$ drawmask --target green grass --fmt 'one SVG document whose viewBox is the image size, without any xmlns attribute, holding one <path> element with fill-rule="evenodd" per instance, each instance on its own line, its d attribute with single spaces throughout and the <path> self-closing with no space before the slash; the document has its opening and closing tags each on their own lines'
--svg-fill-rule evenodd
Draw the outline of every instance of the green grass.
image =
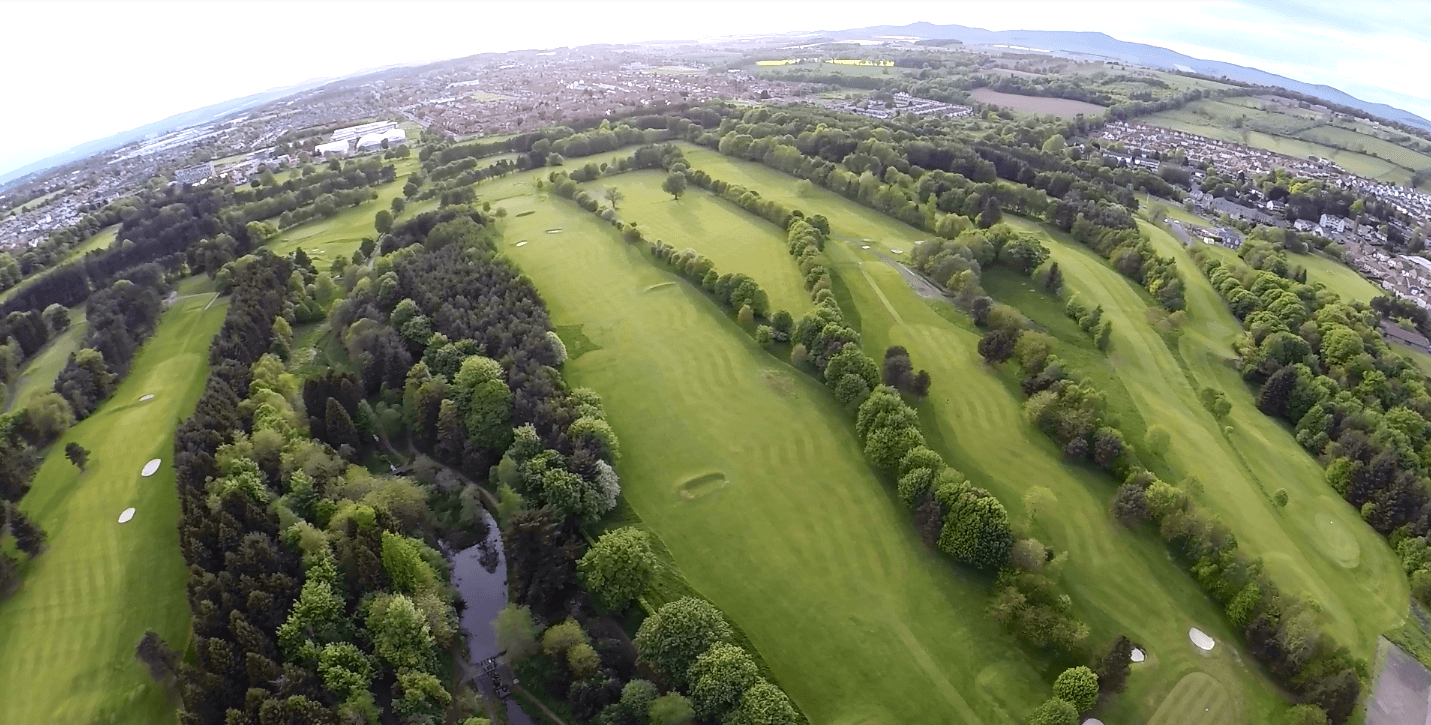
<svg viewBox="0 0 1431 725">
<path fill-rule="evenodd" d="M 1212 725 L 1226 721 L 1230 707 L 1230 698 L 1225 688 L 1215 679 L 1202 673 L 1191 673 L 1181 679 L 1149 721 L 1149 725 Z"/>
<path fill-rule="evenodd" d="M 286 229 L 267 243 L 276 254 L 287 255 L 301 247 L 319 270 L 326 270 L 336 256 L 350 257 L 359 247 L 363 238 L 379 236 L 373 224 L 378 210 L 391 210 L 392 199 L 401 196 L 407 175 L 418 169 L 419 163 L 415 153 L 407 159 L 394 160 L 398 177 L 393 181 L 373 188 L 379 193 L 377 198 L 343 210 L 328 219 L 317 219 Z M 406 211 L 397 219 L 410 218 L 414 212 Z"/>
<path fill-rule="evenodd" d="M 956 722 L 1015 723 L 1048 694 L 1046 679 L 987 618 L 988 584 L 926 551 L 886 486 L 864 461 L 846 414 L 820 385 L 759 349 L 712 301 L 623 241 L 612 228 L 564 200 L 535 198 L 527 174 L 493 182 L 489 195 L 509 194 L 504 249 L 538 285 L 560 330 L 577 324 L 594 347 L 564 367 L 569 381 L 598 390 L 626 453 L 619 466 L 625 498 L 671 553 L 688 583 L 737 621 L 785 688 L 816 724 L 924 722 L 933 713 Z M 725 481 L 683 498 L 683 483 L 717 472 Z M 515 244 L 555 226 L 565 232 L 516 248 Z"/>
<path fill-rule="evenodd" d="M 120 225 L 115 224 L 103 229 L 74 248 L 61 260 L 61 264 L 75 260 L 92 251 L 107 249 L 116 237 Z M 0 294 L 0 302 L 4 302 L 33 281 L 48 274 L 51 270 L 47 269 L 23 280 L 18 284 Z"/>
<path fill-rule="evenodd" d="M 666 174 L 654 171 L 639 171 L 591 182 L 588 186 L 600 198 L 602 189 L 614 186 L 626 196 L 617 209 L 621 219 L 638 224 L 650 238 L 663 241 L 679 250 L 690 248 L 710 258 L 719 272 L 744 272 L 756 280 L 769 295 L 772 310 L 785 309 L 798 317 L 813 306 L 798 268 L 788 253 L 785 238 L 778 228 L 699 188 L 693 187 L 678 201 L 660 189 Z M 532 243 L 542 243 L 541 237 L 531 237 Z"/>
<path fill-rule="evenodd" d="M 70 327 L 54 338 L 27 363 L 11 386 L 5 410 L 22 408 L 34 397 L 52 389 L 55 380 L 71 353 L 78 349 L 86 330 L 84 308 L 78 306 L 70 311 Z"/>
<path fill-rule="evenodd" d="M 1385 296 L 1386 292 L 1351 268 L 1334 259 L 1313 253 L 1304 255 L 1287 255 L 1290 263 L 1300 265 L 1307 269 L 1307 282 L 1312 283 L 1320 282 L 1339 295 L 1343 300 L 1367 302 L 1376 297 Z"/>
<path fill-rule="evenodd" d="M 975 353 L 976 335 L 935 314 L 873 250 L 907 249 L 925 234 L 818 189 L 806 198 L 795 197 L 788 177 L 765 168 L 688 147 L 687 156 L 693 167 L 832 220 L 836 241 L 826 250 L 859 313 L 867 353 L 878 358 L 887 344 L 902 344 L 911 352 L 916 366 L 930 369 L 935 390 L 922 408 L 927 432 L 959 467 L 1019 511 L 1018 496 L 1031 485 L 1048 486 L 1058 498 L 1059 517 L 1032 530 L 1043 541 L 1071 553 L 1066 578 L 1082 615 L 1093 625 L 1096 640 L 1122 631 L 1149 649 L 1158 666 L 1140 670 L 1106 719 L 1113 722 L 1147 719 L 1185 673 L 1203 670 L 1227 688 L 1233 703 L 1227 721 L 1265 722 L 1279 700 L 1271 683 L 1227 654 L 1238 647 L 1220 612 L 1165 555 L 1155 537 L 1128 533 L 1110 522 L 1103 510 L 1115 484 L 1102 474 L 1064 464 L 1051 442 L 1020 420 L 1021 398 L 1009 373 L 991 374 Z M 1165 424 L 1174 441 L 1164 460 L 1152 463 L 1178 476 L 1197 474 L 1207 493 L 1201 498 L 1231 526 L 1250 552 L 1264 556 L 1268 572 L 1290 592 L 1310 591 L 1326 608 L 1336 634 L 1360 656 L 1370 657 L 1376 636 L 1405 617 L 1408 586 L 1387 546 L 1323 485 L 1319 465 L 1297 446 L 1286 428 L 1258 412 L 1235 370 L 1222 362 L 1240 328 L 1173 238 L 1151 229 L 1160 253 L 1176 255 L 1189 285 L 1191 323 L 1175 339 L 1176 354 L 1145 321 L 1151 299 L 1098 256 L 1062 237 L 1048 242 L 1073 291 L 1105 305 L 1105 318 L 1114 320 L 1113 345 L 1105 363 L 1091 359 L 1079 373 L 1121 379 L 1129 398 L 1120 405 L 1116 391 L 1109 393 L 1110 406 L 1135 444 L 1142 439 L 1137 420 Z M 1195 400 L 1200 385 L 1224 387 L 1234 403 L 1232 440 Z M 1223 645 L 1209 658 L 1192 651 L 1186 637 L 1189 626 L 1199 626 Z M 1324 513 L 1348 534 L 1332 543 L 1317 528 Z M 1294 502 L 1278 511 L 1267 496 L 1285 486 Z M 1048 234 L 1042 225 L 1010 219 L 1018 228 Z M 1058 327 L 1047 310 L 1032 315 L 1050 328 Z M 1358 549 L 1354 568 L 1347 568 L 1349 546 Z M 1071 357 L 1078 349 L 1060 334 Z M 1138 418 L 1119 408 L 1131 405 Z"/>
<path fill-rule="evenodd" d="M 174 424 L 192 408 L 206 383 L 208 342 L 223 321 L 226 305 L 206 306 L 203 297 L 181 302 L 166 312 L 156 333 L 136 358 L 131 374 L 106 404 L 52 447 L 20 507 L 48 533 L 49 550 L 25 566 L 23 588 L 0 606 L 0 690 L 12 696 L 0 698 L 0 723 L 159 723 L 173 720 L 173 708 L 134 657 L 134 646 L 145 631 L 153 628 L 180 652 L 186 648 L 190 616 L 184 588 L 188 573 L 180 553 L 176 522 L 180 513 L 172 465 Z M 89 469 L 82 474 L 62 455 L 65 443 L 76 441 L 91 451 Z M 140 469 L 153 457 L 165 462 L 153 477 L 140 478 Z M 121 510 L 136 507 L 135 519 L 123 525 L 115 523 Z M 141 404 L 139 397 L 152 393 L 157 397 Z"/>
</svg>

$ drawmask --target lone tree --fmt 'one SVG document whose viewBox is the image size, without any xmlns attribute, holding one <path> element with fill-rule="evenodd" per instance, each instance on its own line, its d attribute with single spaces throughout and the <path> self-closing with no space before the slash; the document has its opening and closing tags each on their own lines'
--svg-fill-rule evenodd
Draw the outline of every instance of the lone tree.
<svg viewBox="0 0 1431 725">
<path fill-rule="evenodd" d="M 616 209 L 620 202 L 624 200 L 624 193 L 615 187 L 607 187 L 604 191 L 604 197 L 610 204 L 612 209 Z"/>
<path fill-rule="evenodd" d="M 9 511 L 10 530 L 15 539 L 16 547 L 31 557 L 37 556 L 44 549 L 45 533 L 12 504 Z"/>
<path fill-rule="evenodd" d="M 687 189 L 687 179 L 684 173 L 677 171 L 669 173 L 662 185 L 663 191 L 670 193 L 677 201 Z"/>
<path fill-rule="evenodd" d="M 156 683 L 168 688 L 177 682 L 179 666 L 179 657 L 155 631 L 150 630 L 145 633 L 136 646 L 135 655 L 137 660 L 145 666 L 150 676 Z"/>
<path fill-rule="evenodd" d="M 375 228 L 380 233 L 387 233 L 391 231 L 393 220 L 392 213 L 385 209 L 378 211 L 375 215 Z"/>
<path fill-rule="evenodd" d="M 578 571 L 584 583 L 603 607 L 612 612 L 624 611 L 633 601 L 646 591 L 656 571 L 657 559 L 651 548 L 649 537 L 639 529 L 626 527 L 603 534 L 578 562 Z"/>
<path fill-rule="evenodd" d="M 86 469 L 88 456 L 90 452 L 82 446 L 76 442 L 69 442 L 65 448 L 65 455 L 72 463 L 82 471 Z"/>
</svg>

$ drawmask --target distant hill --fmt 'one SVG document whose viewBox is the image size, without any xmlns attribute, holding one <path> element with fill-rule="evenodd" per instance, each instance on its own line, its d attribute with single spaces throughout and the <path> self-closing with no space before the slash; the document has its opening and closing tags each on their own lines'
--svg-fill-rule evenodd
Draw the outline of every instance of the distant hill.
<svg viewBox="0 0 1431 725">
<path fill-rule="evenodd" d="M 1119 40 L 1101 32 L 1045 31 L 1021 30 L 993 31 L 956 25 L 942 25 L 920 22 L 902 26 L 877 26 L 837 31 L 818 31 L 819 34 L 840 39 L 853 39 L 881 35 L 910 36 L 926 39 L 954 39 L 973 44 L 1005 44 L 1086 54 L 1145 66 L 1168 69 L 1185 68 L 1197 73 L 1255 84 L 1281 87 L 1361 110 L 1386 119 L 1431 130 L 1431 120 L 1390 105 L 1365 101 L 1331 86 L 1302 82 L 1280 75 L 1231 63 L 1199 59 L 1161 47 Z"/>
<path fill-rule="evenodd" d="M 297 92 L 322 85 L 333 80 L 325 78 L 306 81 L 297 85 L 273 89 L 174 115 L 156 122 L 125 131 L 100 139 L 81 144 L 63 152 L 0 175 L 0 186 L 14 180 L 115 149 L 155 133 L 163 133 L 205 123 L 261 105 Z"/>
</svg>

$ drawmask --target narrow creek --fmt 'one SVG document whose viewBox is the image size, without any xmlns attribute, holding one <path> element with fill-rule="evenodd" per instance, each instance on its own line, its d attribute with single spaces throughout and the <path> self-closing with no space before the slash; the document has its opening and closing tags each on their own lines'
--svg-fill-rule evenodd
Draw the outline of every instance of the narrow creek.
<svg viewBox="0 0 1431 725">
<path fill-rule="evenodd" d="M 486 695 L 505 701 L 507 721 L 513 725 L 535 725 L 534 720 L 523 711 L 507 688 L 512 676 L 509 668 L 495 660 L 499 654 L 492 622 L 507 603 L 507 574 L 499 528 L 491 516 L 483 512 L 488 535 L 481 543 L 451 554 L 451 570 L 452 582 L 465 604 L 460 616 L 460 624 L 467 647 L 468 680 Z"/>
</svg>

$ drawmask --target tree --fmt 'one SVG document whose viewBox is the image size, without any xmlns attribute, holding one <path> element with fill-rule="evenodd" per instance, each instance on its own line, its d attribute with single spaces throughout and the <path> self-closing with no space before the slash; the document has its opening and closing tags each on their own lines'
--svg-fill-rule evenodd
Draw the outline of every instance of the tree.
<svg viewBox="0 0 1431 725">
<path fill-rule="evenodd" d="M 1089 667 L 1079 666 L 1066 669 L 1056 679 L 1053 688 L 1053 696 L 1073 705 L 1078 712 L 1088 711 L 1096 703 L 1099 691 L 1099 678 Z"/>
<path fill-rule="evenodd" d="M 564 656 L 574 646 L 588 643 L 588 637 L 578 622 L 573 619 L 568 619 L 560 623 L 551 626 L 543 633 L 541 641 L 542 651 L 547 655 L 558 659 Z"/>
<path fill-rule="evenodd" d="M 497 648 L 506 652 L 508 657 L 514 661 L 537 653 L 539 649 L 537 638 L 538 631 L 528 607 L 509 603 L 494 619 L 492 625 L 495 635 Z"/>
<path fill-rule="evenodd" d="M 1133 647 L 1132 642 L 1121 635 L 1110 643 L 1104 655 L 1092 664 L 1101 690 L 1110 693 L 1120 693 L 1125 689 Z"/>
<path fill-rule="evenodd" d="M 89 451 L 76 442 L 72 441 L 65 446 L 65 456 L 77 467 L 82 471 L 85 470 Z"/>
<path fill-rule="evenodd" d="M 605 188 L 603 194 L 604 198 L 610 203 L 612 209 L 616 209 L 621 201 L 624 200 L 624 193 L 614 186 Z"/>
<path fill-rule="evenodd" d="M 1273 495 L 1273 499 L 1275 504 L 1280 507 L 1284 507 L 1288 504 L 1289 496 L 1285 488 L 1278 488 Z"/>
<path fill-rule="evenodd" d="M 655 613 L 643 621 L 633 642 L 641 659 L 663 676 L 672 687 L 685 688 L 688 682 L 688 672 L 698 656 L 717 643 L 727 642 L 732 637 L 732 630 L 719 611 L 706 601 L 690 597 L 685 597 L 664 605 Z"/>
<path fill-rule="evenodd" d="M 584 585 L 602 607 L 611 612 L 622 612 L 633 601 L 646 591 L 655 575 L 658 564 L 647 533 L 632 527 L 624 527 L 603 534 L 578 562 L 578 571 Z"/>
<path fill-rule="evenodd" d="M 684 173 L 679 171 L 674 171 L 667 176 L 662 185 L 662 190 L 670 194 L 677 200 L 687 189 L 687 179 Z"/>
<path fill-rule="evenodd" d="M 774 338 L 774 332 L 772 327 L 768 325 L 761 325 L 756 328 L 755 335 L 755 340 L 762 348 L 767 347 L 771 344 Z"/>
<path fill-rule="evenodd" d="M 648 707 L 648 717 L 651 725 L 680 725 L 691 722 L 694 717 L 694 711 L 689 701 L 683 696 L 674 692 L 655 698 Z"/>
<path fill-rule="evenodd" d="M 696 714 L 701 718 L 717 721 L 722 719 L 739 705 L 743 694 L 760 679 L 758 668 L 747 652 L 741 647 L 730 644 L 716 644 L 698 657 L 688 673 L 691 681 L 690 699 Z"/>
<path fill-rule="evenodd" d="M 799 721 L 798 716 L 785 693 L 772 684 L 762 679 L 748 689 L 742 697 L 739 706 L 726 721 L 726 725 L 795 725 Z"/>
<path fill-rule="evenodd" d="M 394 215 L 400 214 L 405 209 L 407 202 L 404 197 L 399 196 L 392 199 L 391 208 Z"/>
<path fill-rule="evenodd" d="M 1221 420 L 1231 411 L 1231 404 L 1222 391 L 1212 387 L 1205 387 L 1199 393 L 1199 399 L 1204 408 L 1208 410 L 1216 419 Z"/>
<path fill-rule="evenodd" d="M 1049 267 L 1048 272 L 1044 281 L 1044 285 L 1047 290 L 1056 294 L 1061 290 L 1064 282 L 1063 274 L 1058 263 L 1054 262 Z"/>
<path fill-rule="evenodd" d="M 436 656 L 435 640 L 424 615 L 407 596 L 382 594 L 370 604 L 366 624 L 373 639 L 373 651 L 379 660 L 396 669 L 409 668 L 429 671 L 436 667 Z"/>
<path fill-rule="evenodd" d="M 1161 424 L 1152 424 L 1147 430 L 1145 436 L 1145 444 L 1149 452 L 1154 455 L 1161 456 L 1167 451 L 1171 441 L 1171 436 L 1166 427 Z"/>
<path fill-rule="evenodd" d="M 179 674 L 179 657 L 156 632 L 148 629 L 136 645 L 135 656 L 146 668 L 151 678 L 158 684 L 167 688 L 176 682 Z"/>
<path fill-rule="evenodd" d="M 33 558 L 43 551 L 46 536 L 44 532 L 13 504 L 10 504 L 9 511 L 10 531 L 15 540 L 16 547 Z"/>
<path fill-rule="evenodd" d="M 737 316 L 738 323 L 743 327 L 751 325 L 754 320 L 755 314 L 752 308 L 749 304 L 744 304 L 739 309 Z"/>
<path fill-rule="evenodd" d="M 347 445 L 355 449 L 360 448 L 362 443 L 357 430 L 347 411 L 336 398 L 328 397 L 326 404 L 324 422 L 326 434 L 326 441 L 335 448 Z"/>
<path fill-rule="evenodd" d="M 1283 725 L 1328 725 L 1328 719 L 1325 711 L 1317 705 L 1311 704 L 1300 704 L 1291 708 L 1282 721 Z"/>
<path fill-rule="evenodd" d="M 1003 363 L 1013 355 L 1021 331 L 1015 329 L 1001 328 L 989 330 L 978 342 L 978 350 L 988 364 L 995 365 Z"/>
<path fill-rule="evenodd" d="M 1002 212 L 998 200 L 992 195 L 985 198 L 982 208 L 977 221 L 978 227 L 982 229 L 987 229 L 1000 222 L 1002 218 Z"/>
<path fill-rule="evenodd" d="M 1071 704 L 1055 697 L 1044 702 L 1031 713 L 1027 721 L 1028 725 L 1077 725 L 1078 712 Z"/>
</svg>

